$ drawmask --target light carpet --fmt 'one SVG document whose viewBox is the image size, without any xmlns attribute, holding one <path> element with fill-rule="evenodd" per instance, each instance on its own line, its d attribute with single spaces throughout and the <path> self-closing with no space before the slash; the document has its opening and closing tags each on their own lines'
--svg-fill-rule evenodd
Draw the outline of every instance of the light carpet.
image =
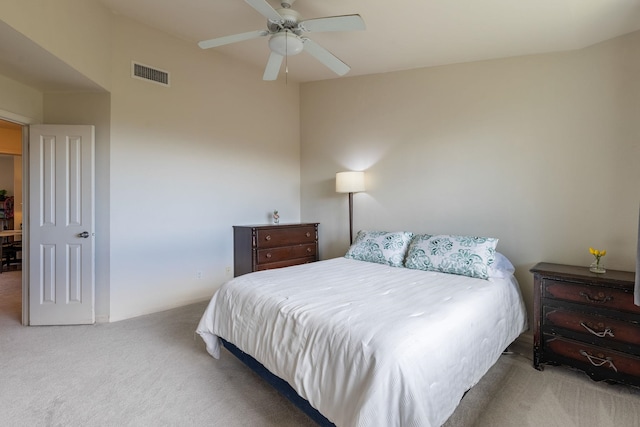
<svg viewBox="0 0 640 427">
<path fill-rule="evenodd" d="M 201 303 L 119 322 L 86 326 L 40 327 L 24 327 L 19 324 L 20 304 L 11 301 L 7 288 L 10 272 L 0 275 L 0 426 L 314 426 L 313 422 L 228 352 L 224 351 L 220 360 L 211 359 L 194 330 L 207 303 Z M 532 368 L 528 349 L 520 349 L 515 355 L 503 355 L 486 376 L 465 397 L 445 427 L 479 426 L 612 427 L 640 426 L 640 389 L 594 382 L 583 374 L 566 368 L 548 366 L 542 373 Z"/>
</svg>

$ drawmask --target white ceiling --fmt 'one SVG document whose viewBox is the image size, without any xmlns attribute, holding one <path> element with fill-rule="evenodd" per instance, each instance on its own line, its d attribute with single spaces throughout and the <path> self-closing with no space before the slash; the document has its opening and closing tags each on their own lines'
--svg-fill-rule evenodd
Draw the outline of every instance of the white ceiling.
<svg viewBox="0 0 640 427">
<path fill-rule="evenodd" d="M 640 29 L 640 0 L 410 0 L 394 1 L 372 0 L 297 0 L 293 7 L 302 15 L 302 19 L 359 13 L 367 25 L 366 31 L 321 33 L 307 33 L 308 37 L 319 43 L 353 68 L 346 76 L 351 76 L 539 53 L 578 49 Z M 197 41 L 266 28 L 266 20 L 242 0 L 90 0 L 100 2 L 117 14 L 123 15 L 183 39 L 196 46 Z M 84 90 L 101 90 L 97 85 L 10 27 L 0 20 L 0 73 L 43 91 Z M 254 65 L 258 76 L 262 75 L 269 53 L 266 37 L 202 51 L 203 55 L 223 54 Z M 289 80 L 304 82 L 338 77 L 306 53 L 288 58 Z M 278 8 L 277 0 L 267 0 L 274 8 Z"/>
<path fill-rule="evenodd" d="M 361 15 L 367 26 L 366 31 L 305 34 L 353 67 L 347 76 L 351 76 L 530 54 L 577 49 L 640 29 L 640 0 L 404 0 L 400 1 L 366 0 L 297 0 L 292 7 L 306 19 L 356 13 Z M 242 0 L 98 0 L 115 12 L 129 17 L 193 43 L 217 37 L 267 28 L 266 19 Z M 261 76 L 269 54 L 266 37 L 237 43 L 212 50 L 254 64 Z M 304 82 L 338 77 L 305 52 L 288 59 L 289 79 Z M 267 0 L 272 7 L 279 8 L 278 0 Z"/>
</svg>

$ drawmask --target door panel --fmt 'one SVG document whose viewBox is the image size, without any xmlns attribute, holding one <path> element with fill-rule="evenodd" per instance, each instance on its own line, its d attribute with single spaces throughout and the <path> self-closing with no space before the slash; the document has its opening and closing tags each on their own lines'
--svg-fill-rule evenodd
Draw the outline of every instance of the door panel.
<svg viewBox="0 0 640 427">
<path fill-rule="evenodd" d="M 29 155 L 30 159 L 30 178 L 29 291 L 30 325 L 90 324 L 95 322 L 94 300 L 94 126 L 44 125 L 33 125 L 30 129 Z"/>
</svg>

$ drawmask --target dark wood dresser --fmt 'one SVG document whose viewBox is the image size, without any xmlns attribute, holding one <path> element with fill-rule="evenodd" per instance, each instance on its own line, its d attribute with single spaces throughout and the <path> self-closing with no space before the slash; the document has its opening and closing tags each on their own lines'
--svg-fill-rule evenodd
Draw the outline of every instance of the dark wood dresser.
<svg viewBox="0 0 640 427">
<path fill-rule="evenodd" d="M 234 226 L 234 277 L 256 271 L 290 266 L 317 261 L 319 257 L 318 246 L 318 223 L 303 223 L 299 224 L 261 225 Z"/>
<path fill-rule="evenodd" d="M 603 274 L 596 274 L 589 271 L 588 267 L 583 267 L 546 263 L 539 263 L 530 270 L 534 276 L 534 335 L 533 364 L 536 369 L 542 370 L 542 364 L 567 365 L 582 370 L 595 380 L 608 380 L 640 387 L 640 307 L 633 304 L 634 272 L 610 270 Z"/>
</svg>

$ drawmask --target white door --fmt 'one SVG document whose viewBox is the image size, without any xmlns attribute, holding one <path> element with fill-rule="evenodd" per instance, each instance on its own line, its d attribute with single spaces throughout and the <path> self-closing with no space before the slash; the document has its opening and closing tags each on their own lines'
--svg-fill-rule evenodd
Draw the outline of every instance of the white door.
<svg viewBox="0 0 640 427">
<path fill-rule="evenodd" d="M 94 300 L 94 127 L 82 125 L 31 125 L 29 137 L 29 281 L 29 324 L 35 325 L 91 324 L 95 322 Z"/>
</svg>

